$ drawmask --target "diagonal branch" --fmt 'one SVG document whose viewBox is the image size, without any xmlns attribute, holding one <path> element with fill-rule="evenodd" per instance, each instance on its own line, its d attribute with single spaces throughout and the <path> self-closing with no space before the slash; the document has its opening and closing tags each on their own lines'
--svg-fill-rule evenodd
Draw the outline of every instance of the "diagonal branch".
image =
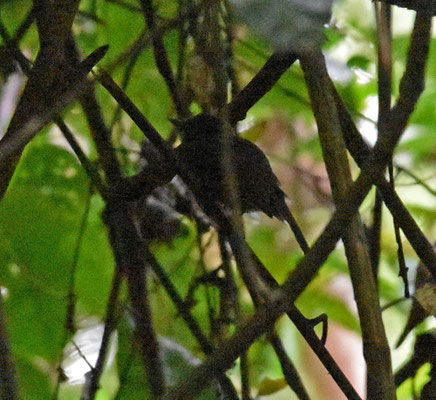
<svg viewBox="0 0 436 400">
<path fill-rule="evenodd" d="M 203 333 L 200 327 L 184 303 L 183 299 L 181 298 L 176 289 L 155 258 L 146 244 L 144 247 L 144 256 L 146 261 L 157 277 L 176 307 L 178 312 L 188 326 L 193 335 L 199 344 L 202 350 L 206 355 L 211 354 L 214 350 L 213 346 L 208 339 Z M 229 378 L 224 373 L 216 376 L 223 391 L 229 400 L 233 400 L 238 399 L 235 389 Z"/>
<path fill-rule="evenodd" d="M 174 78 L 174 75 L 171 68 L 166 50 L 162 39 L 162 35 L 160 30 L 156 23 L 156 17 L 151 0 L 141 0 L 141 4 L 146 22 L 152 38 L 154 56 L 157 67 L 167 85 L 177 111 L 178 115 L 185 118 L 188 114 L 187 108 L 179 94 L 179 91 Z"/>
<path fill-rule="evenodd" d="M 329 255 L 334 249 L 338 240 L 343 236 L 350 222 L 351 218 L 356 212 L 371 188 L 374 180 L 382 174 L 403 132 L 398 125 L 396 129 L 390 129 L 384 137 L 379 139 L 363 164 L 361 173 L 344 196 L 348 201 L 335 211 L 332 217 L 320 236 L 316 241 L 307 255 L 299 262 L 291 275 L 286 281 L 282 287 L 288 296 L 282 297 L 279 292 L 275 292 L 277 298 L 272 300 L 259 310 L 255 314 L 246 325 L 245 329 L 239 330 L 234 336 L 224 343 L 220 354 L 213 354 L 190 375 L 188 379 L 176 388 L 172 388 L 166 398 L 171 399 L 191 398 L 203 388 L 208 383 L 210 378 L 209 373 L 212 367 L 221 372 L 226 370 L 237 357 L 257 338 L 271 328 L 278 317 L 286 310 L 288 302 L 294 302 L 309 284 Z M 421 69 L 422 75 L 425 69 Z"/>
<path fill-rule="evenodd" d="M 101 71 L 98 77 L 99 80 L 104 86 L 114 97 L 119 103 L 124 110 L 133 120 L 143 132 L 148 139 L 164 154 L 167 160 L 166 169 L 170 172 L 168 176 L 173 175 L 180 170 L 172 149 L 160 136 L 157 132 L 136 107 L 115 83 L 107 73 Z M 288 314 L 291 319 L 322 361 L 327 369 L 344 392 L 348 395 L 350 399 L 359 399 L 359 397 L 345 377 L 312 329 L 309 328 L 306 320 L 294 305 L 290 305 Z M 232 228 L 231 224 L 227 223 L 225 230 L 232 232 L 229 237 L 233 251 L 240 267 L 244 267 L 246 258 L 250 258 L 259 270 L 259 275 L 268 287 L 279 288 L 277 283 L 240 236 Z M 245 282 L 248 283 L 252 281 L 251 274 L 249 268 L 241 268 L 240 272 L 245 276 Z M 226 220 L 224 216 L 219 218 L 221 222 Z M 180 171 L 182 177 L 186 176 L 183 171 Z"/>
<path fill-rule="evenodd" d="M 267 61 L 261 69 L 255 76 L 233 100 L 227 105 L 225 107 L 228 114 L 229 123 L 232 124 L 244 119 L 248 110 L 262 98 L 266 94 L 297 59 L 297 55 L 292 53 L 274 53 Z"/>
<path fill-rule="evenodd" d="M 395 130 L 401 133 L 407 122 L 423 89 L 423 83 L 425 68 L 425 62 L 428 57 L 429 41 L 431 29 L 431 16 L 417 14 L 415 23 L 414 32 L 410 46 L 408 62 L 400 88 L 400 97 L 390 116 L 386 118 L 386 132 Z M 432 274 L 436 277 L 436 255 L 431 244 L 423 234 L 415 221 L 393 188 L 385 179 L 383 173 L 374 176 L 374 181 L 383 198 L 383 200 L 423 263 L 427 265 Z M 336 103 L 347 148 L 358 165 L 362 168 L 371 151 L 354 124 L 351 117 L 338 93 L 331 82 L 331 86 L 334 92 Z M 411 83 L 412 79 L 417 79 L 418 84 L 415 86 Z"/>
<path fill-rule="evenodd" d="M 375 282 L 372 274 L 371 265 L 362 222 L 357 212 L 351 218 L 348 228 L 343 235 L 343 239 L 359 316 L 363 342 L 363 351 L 367 366 L 367 390 L 369 398 L 395 399 L 395 393 L 390 356 L 390 352 L 381 316 Z M 300 59 L 310 96 L 314 114 L 318 127 L 318 131 L 336 208 L 340 209 L 348 200 L 344 195 L 352 183 L 351 173 L 347 158 L 345 144 L 342 136 L 340 123 L 323 55 L 319 52 Z"/>
<path fill-rule="evenodd" d="M 50 2 L 35 0 L 35 15 L 37 23 L 40 42 L 40 48 L 28 81 L 14 113 L 8 129 L 0 144 L 0 168 L 2 175 L 0 182 L 0 199 L 6 191 L 17 164 L 25 147 L 44 125 L 51 121 L 57 113 L 74 100 L 86 86 L 86 76 L 93 65 L 89 65 L 86 60 L 81 64 L 72 60 L 69 56 L 67 45 L 68 36 L 79 4 L 78 0 L 67 2 L 60 0 Z M 1 33 L 6 36 L 4 29 Z M 54 19 L 57 23 L 53 24 Z"/>
<path fill-rule="evenodd" d="M 73 150 L 85 170 L 90 178 L 93 184 L 99 192 L 105 199 L 106 196 L 106 188 L 102 180 L 95 167 L 91 163 L 77 142 L 72 132 L 61 118 L 59 115 L 54 115 L 53 120 L 61 131 Z M 31 69 L 31 63 L 20 50 L 15 40 L 10 38 L 6 30 L 0 20 L 0 35 L 9 48 L 13 51 L 14 56 L 19 63 L 25 74 L 29 76 Z M 107 46 L 103 46 L 95 50 L 80 66 L 90 69 L 103 57 L 107 50 Z M 21 135 L 14 135 L 18 137 Z"/>
</svg>

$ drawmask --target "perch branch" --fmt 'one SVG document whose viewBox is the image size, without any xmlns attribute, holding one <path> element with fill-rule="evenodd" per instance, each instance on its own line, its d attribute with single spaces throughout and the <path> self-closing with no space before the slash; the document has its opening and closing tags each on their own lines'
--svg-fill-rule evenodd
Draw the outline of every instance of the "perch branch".
<svg viewBox="0 0 436 400">
<path fill-rule="evenodd" d="M 371 266 L 363 225 L 358 212 L 352 214 L 349 225 L 342 238 L 344 243 L 347 258 L 362 331 L 363 345 L 363 351 L 367 367 L 367 389 L 369 398 L 395 399 L 395 393 L 390 356 L 390 352 L 379 307 L 376 286 L 374 281 Z M 344 195 L 352 184 L 351 173 L 346 153 L 346 147 L 342 136 L 340 123 L 337 112 L 334 97 L 331 91 L 325 60 L 321 52 L 315 52 L 300 59 L 312 103 L 312 107 L 317 124 L 324 158 L 331 185 L 336 208 L 340 209 L 348 200 Z"/>
<path fill-rule="evenodd" d="M 167 160 L 166 168 L 174 175 L 177 169 L 176 159 L 175 159 L 172 148 L 162 139 L 158 133 L 142 115 L 141 113 L 110 77 L 109 75 L 101 71 L 97 78 L 119 103 L 123 110 L 127 113 L 143 132 L 150 141 L 163 153 Z M 311 346 L 323 361 L 326 367 L 347 395 L 349 394 L 354 399 L 360 398 L 348 382 L 327 351 L 320 340 L 308 326 L 306 320 L 293 305 L 290 305 L 292 319 L 303 335 Z M 255 261 L 255 266 L 260 262 L 250 250 L 245 247 L 243 239 L 238 246 L 234 243 L 240 240 L 236 238 L 233 242 L 233 250 L 238 254 L 237 249 L 245 248 L 251 259 Z M 262 265 L 263 274 L 262 279 L 266 279 L 264 275 L 269 274 L 266 268 Z M 268 275 L 277 288 L 278 284 L 273 279 L 271 275 Z M 244 262 L 245 257 L 241 256 L 238 263 Z M 346 226 L 346 217 L 341 224 Z M 336 243 L 334 241 L 332 251 Z M 267 281 L 270 286 L 272 283 Z M 246 282 L 251 281 L 248 278 Z"/>
<path fill-rule="evenodd" d="M 234 124 L 239 121 L 244 119 L 248 110 L 266 94 L 297 59 L 297 54 L 281 53 L 274 53 L 267 61 L 260 71 L 255 76 L 235 97 L 227 106 L 225 106 L 229 121 L 230 124 Z"/>
</svg>

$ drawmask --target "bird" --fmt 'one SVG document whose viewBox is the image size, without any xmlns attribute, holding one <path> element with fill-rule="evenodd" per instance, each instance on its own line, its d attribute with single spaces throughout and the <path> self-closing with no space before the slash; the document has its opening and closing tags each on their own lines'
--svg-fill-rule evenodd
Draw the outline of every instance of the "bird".
<svg viewBox="0 0 436 400">
<path fill-rule="evenodd" d="M 271 217 L 275 217 L 288 223 L 304 253 L 309 252 L 309 246 L 291 212 L 286 204 L 286 195 L 280 187 L 280 182 L 275 175 L 267 158 L 260 148 L 250 141 L 240 137 L 231 129 L 226 129 L 222 119 L 205 112 L 195 116 L 180 120 L 171 120 L 181 134 L 181 143 L 176 149 L 176 157 L 184 168 L 194 179 L 194 194 L 205 209 L 206 213 L 216 205 L 226 208 L 231 204 L 231 191 L 236 190 L 240 210 L 242 214 L 253 211 L 260 211 Z"/>
</svg>

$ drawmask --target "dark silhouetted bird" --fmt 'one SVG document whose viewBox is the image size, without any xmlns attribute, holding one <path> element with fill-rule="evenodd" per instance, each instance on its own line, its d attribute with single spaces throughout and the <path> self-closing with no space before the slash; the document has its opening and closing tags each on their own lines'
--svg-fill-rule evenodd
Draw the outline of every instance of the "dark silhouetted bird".
<svg viewBox="0 0 436 400">
<path fill-rule="evenodd" d="M 293 231 L 300 246 L 305 253 L 309 250 L 309 246 L 285 202 L 286 196 L 279 186 L 280 184 L 273 172 L 269 162 L 264 153 L 254 144 L 238 136 L 230 130 L 226 130 L 221 120 L 214 116 L 205 113 L 183 120 L 172 120 L 181 133 L 182 143 L 176 150 L 177 157 L 187 172 L 194 177 L 194 194 L 207 213 L 216 203 L 227 208 L 230 203 L 230 191 L 236 189 L 241 212 L 260 211 L 271 217 L 275 217 L 288 223 Z"/>
</svg>

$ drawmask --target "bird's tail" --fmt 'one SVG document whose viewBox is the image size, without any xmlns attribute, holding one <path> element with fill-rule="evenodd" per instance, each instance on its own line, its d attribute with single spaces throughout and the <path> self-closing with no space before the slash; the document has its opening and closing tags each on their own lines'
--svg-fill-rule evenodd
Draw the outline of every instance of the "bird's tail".
<svg viewBox="0 0 436 400">
<path fill-rule="evenodd" d="M 300 247 L 304 253 L 305 254 L 309 253 L 310 248 L 301 230 L 291 212 L 288 207 L 284 204 L 283 212 L 282 213 L 283 219 L 287 222 L 295 236 L 296 239 Z"/>
</svg>

